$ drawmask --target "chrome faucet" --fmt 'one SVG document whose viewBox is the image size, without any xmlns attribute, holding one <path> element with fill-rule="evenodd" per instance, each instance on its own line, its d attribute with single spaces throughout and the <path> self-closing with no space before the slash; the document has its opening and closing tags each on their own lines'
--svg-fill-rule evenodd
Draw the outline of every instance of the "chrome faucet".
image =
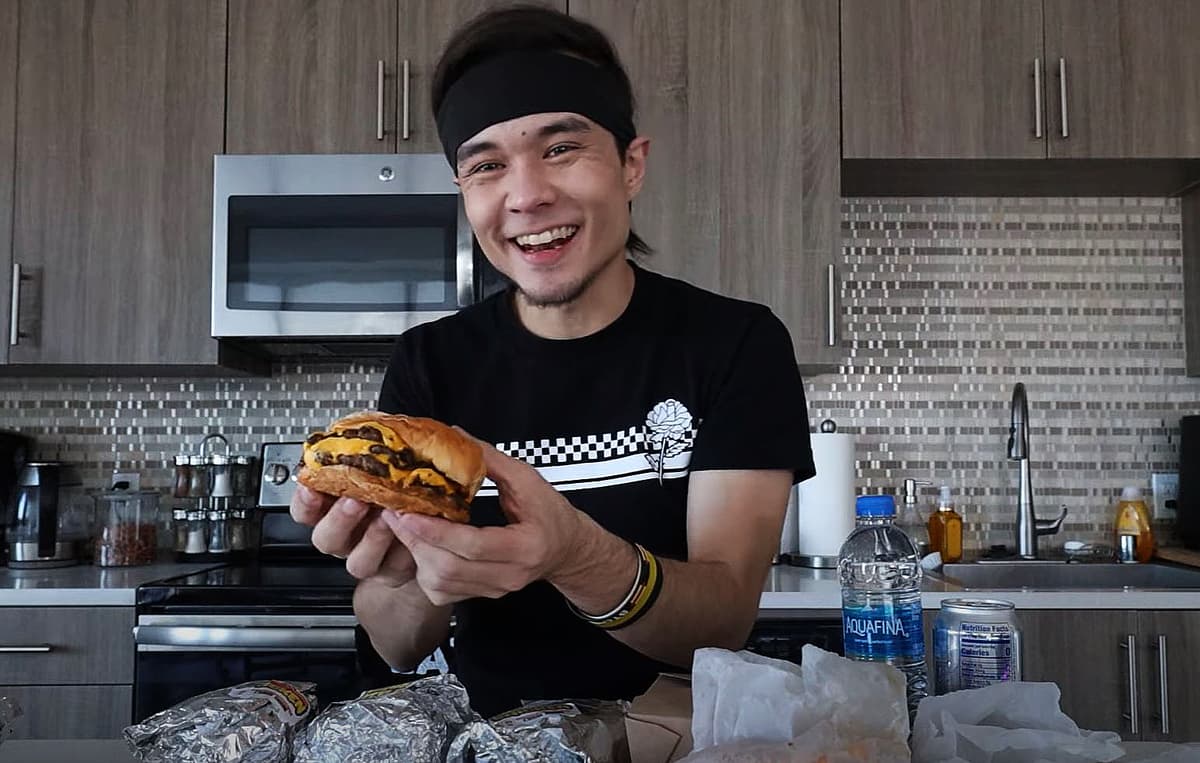
<svg viewBox="0 0 1200 763">
<path fill-rule="evenodd" d="M 1016 531 L 1018 556 L 1025 559 L 1034 559 L 1038 557 L 1037 536 L 1057 534 L 1067 514 L 1067 508 L 1063 505 L 1060 515 L 1054 520 L 1037 519 L 1034 513 L 1029 460 L 1029 407 L 1023 383 L 1017 382 L 1014 387 L 1010 408 L 1010 434 L 1007 451 L 1007 459 L 1018 461 L 1020 468 L 1017 525 Z"/>
</svg>

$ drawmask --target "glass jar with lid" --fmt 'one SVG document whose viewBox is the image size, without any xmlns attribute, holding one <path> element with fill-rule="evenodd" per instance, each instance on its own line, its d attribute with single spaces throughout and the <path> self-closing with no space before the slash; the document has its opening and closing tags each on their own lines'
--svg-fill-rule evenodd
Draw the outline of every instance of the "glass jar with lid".
<svg viewBox="0 0 1200 763">
<path fill-rule="evenodd" d="M 204 510 L 198 509 L 187 510 L 187 538 L 185 553 L 190 554 L 200 554 L 207 552 L 207 528 Z"/>
<path fill-rule="evenodd" d="M 228 498 L 216 497 L 212 499 L 212 507 L 208 512 L 208 540 L 207 549 L 209 554 L 221 554 L 230 552 L 229 517 Z"/>
<path fill-rule="evenodd" d="M 223 454 L 213 454 L 208 457 L 208 461 L 211 472 L 210 481 L 210 496 L 228 498 L 234 494 L 233 489 L 230 458 Z"/>
<path fill-rule="evenodd" d="M 210 495 L 210 469 L 205 456 L 195 455 L 189 457 L 190 475 L 188 496 L 192 498 L 203 498 Z"/>
<path fill-rule="evenodd" d="M 233 458 L 232 471 L 233 495 L 240 497 L 249 497 L 253 495 L 254 489 L 254 469 L 255 457 L 250 455 L 238 455 Z"/>
<path fill-rule="evenodd" d="M 178 506 L 172 510 L 172 524 L 174 541 L 173 550 L 177 553 L 187 553 L 188 537 L 188 512 L 186 507 Z"/>
<path fill-rule="evenodd" d="M 153 491 L 114 491 L 95 495 L 97 524 L 94 562 L 99 566 L 134 566 L 154 563 L 157 554 L 158 493 Z"/>
<path fill-rule="evenodd" d="M 184 498 L 189 497 L 191 472 L 190 457 L 186 454 L 179 454 L 174 457 L 174 478 L 172 494 L 174 498 Z"/>
</svg>

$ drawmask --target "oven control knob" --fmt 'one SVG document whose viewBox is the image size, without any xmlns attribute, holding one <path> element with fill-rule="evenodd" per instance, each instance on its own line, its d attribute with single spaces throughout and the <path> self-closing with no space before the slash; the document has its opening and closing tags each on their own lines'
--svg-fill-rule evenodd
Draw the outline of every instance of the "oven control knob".
<svg viewBox="0 0 1200 763">
<path fill-rule="evenodd" d="M 383 166 L 379 172 L 379 179 L 384 182 L 389 182 L 393 180 L 395 176 L 393 168 L 389 166 Z"/>
<path fill-rule="evenodd" d="M 273 463 L 268 466 L 267 471 L 267 477 L 270 482 L 275 485 L 282 485 L 290 478 L 290 471 L 287 465 L 280 463 Z"/>
</svg>

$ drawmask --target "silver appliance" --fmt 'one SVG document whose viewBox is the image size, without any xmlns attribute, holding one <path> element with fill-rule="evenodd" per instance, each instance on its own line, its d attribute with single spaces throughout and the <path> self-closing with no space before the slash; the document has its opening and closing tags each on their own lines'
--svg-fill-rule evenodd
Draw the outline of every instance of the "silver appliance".
<svg viewBox="0 0 1200 763">
<path fill-rule="evenodd" d="M 23 465 L 9 501 L 7 522 L 8 565 L 13 568 L 41 568 L 70 566 L 79 563 L 91 536 L 94 512 L 91 499 L 85 492 L 77 471 L 70 463 L 53 461 L 33 461 Z"/>
<path fill-rule="evenodd" d="M 211 333 L 214 337 L 267 347 L 274 341 L 289 347 L 307 341 L 366 341 L 393 338 L 412 326 L 446 316 L 503 287 L 503 279 L 488 265 L 475 244 L 451 170 L 441 154 L 410 155 L 217 155 L 214 166 Z"/>
</svg>

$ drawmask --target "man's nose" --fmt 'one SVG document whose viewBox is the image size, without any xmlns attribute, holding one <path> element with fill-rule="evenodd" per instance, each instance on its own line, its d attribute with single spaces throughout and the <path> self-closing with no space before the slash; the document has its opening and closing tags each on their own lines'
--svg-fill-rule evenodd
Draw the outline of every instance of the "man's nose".
<svg viewBox="0 0 1200 763">
<path fill-rule="evenodd" d="M 543 163 L 534 161 L 530 162 L 523 161 L 513 163 L 506 179 L 508 186 L 506 190 L 507 208 L 514 213 L 525 213 L 553 203 L 556 198 L 556 191 Z"/>
</svg>

